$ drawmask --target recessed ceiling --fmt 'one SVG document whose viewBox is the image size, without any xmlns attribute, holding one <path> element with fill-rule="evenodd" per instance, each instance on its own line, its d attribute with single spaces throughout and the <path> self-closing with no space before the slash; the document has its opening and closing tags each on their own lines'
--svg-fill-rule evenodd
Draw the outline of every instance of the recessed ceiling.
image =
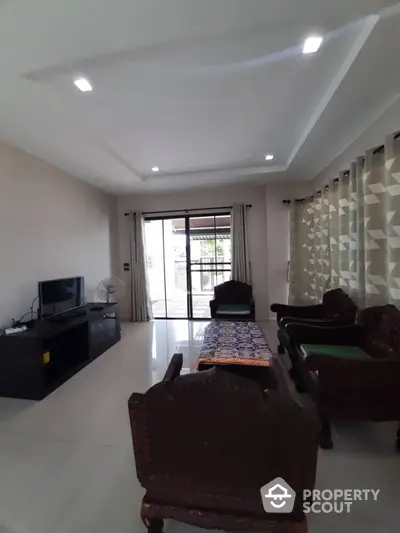
<svg viewBox="0 0 400 533">
<path fill-rule="evenodd" d="M 391 102 L 395 100 L 399 90 L 400 70 L 397 65 L 400 12 L 391 0 L 339 0 L 322 6 L 320 0 L 164 0 L 99 0 L 95 3 L 89 0 L 38 0 L 33 3 L 15 0 L 0 6 L 0 30 L 2 37 L 0 111 L 0 137 L 97 186 L 116 193 L 190 188 L 213 184 L 313 178 Z M 303 55 L 304 40 L 311 35 L 322 35 L 323 43 L 315 54 Z M 90 81 L 93 90 L 84 94 L 76 89 L 73 82 L 82 78 Z"/>
</svg>

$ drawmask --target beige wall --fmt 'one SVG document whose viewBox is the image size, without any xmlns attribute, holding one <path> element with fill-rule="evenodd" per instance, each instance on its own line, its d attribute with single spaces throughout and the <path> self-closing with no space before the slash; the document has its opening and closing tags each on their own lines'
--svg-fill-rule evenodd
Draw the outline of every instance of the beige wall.
<svg viewBox="0 0 400 533">
<path fill-rule="evenodd" d="M 294 197 L 302 192 L 302 187 L 271 185 L 269 186 L 235 186 L 180 193 L 157 195 L 146 195 L 126 196 L 118 198 L 119 248 L 120 254 L 118 274 L 125 280 L 128 287 L 130 282 L 129 274 L 123 271 L 123 262 L 129 262 L 128 218 L 124 217 L 124 212 L 136 210 L 147 211 L 197 208 L 209 208 L 230 205 L 236 202 L 253 204 L 249 212 L 249 247 L 257 317 L 260 321 L 270 319 L 269 304 L 274 301 L 286 301 L 287 295 L 286 273 L 288 257 L 289 237 L 289 208 L 281 203 L 283 199 Z M 124 303 L 124 312 L 128 318 L 130 301 L 126 299 Z"/>
<path fill-rule="evenodd" d="M 0 142 L 0 325 L 7 324 L 12 317 L 18 318 L 29 309 L 33 299 L 37 294 L 37 280 L 83 275 L 86 282 L 86 295 L 89 300 L 94 299 L 97 283 L 112 272 L 111 257 L 117 258 L 116 240 L 112 242 L 111 233 L 116 230 L 116 203 L 115 199 L 44 162 L 24 152 Z"/>
<path fill-rule="evenodd" d="M 265 200 L 264 187 L 243 187 L 234 186 L 218 189 L 198 190 L 189 192 L 157 195 L 142 195 L 119 197 L 118 206 L 120 265 L 119 275 L 129 284 L 129 274 L 122 271 L 122 263 L 129 261 L 128 219 L 124 216 L 124 212 L 136 210 L 146 211 L 180 209 L 201 208 L 208 208 L 231 205 L 235 202 L 248 203 L 253 206 L 249 211 L 249 246 L 250 260 L 252 264 L 252 273 L 257 315 L 264 318 L 268 317 L 268 303 L 266 267 L 266 252 Z M 125 300 L 125 313 L 128 317 L 130 302 Z"/>
</svg>

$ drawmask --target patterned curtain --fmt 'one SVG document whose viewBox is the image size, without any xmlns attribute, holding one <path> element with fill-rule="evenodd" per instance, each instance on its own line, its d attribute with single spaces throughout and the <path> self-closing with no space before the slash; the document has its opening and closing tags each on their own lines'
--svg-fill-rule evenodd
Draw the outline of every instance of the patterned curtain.
<svg viewBox="0 0 400 533">
<path fill-rule="evenodd" d="M 389 294 L 390 302 L 396 305 L 400 303 L 400 138 L 396 139 L 392 137 L 386 141 L 385 160 L 385 179 L 387 192 L 386 199 L 386 218 L 388 258 L 386 265 L 387 270 L 386 274 L 389 287 Z"/>
<path fill-rule="evenodd" d="M 304 300 L 314 300 L 314 294 L 312 289 L 314 276 L 314 262 L 313 251 L 314 239 L 313 210 L 312 204 L 307 201 L 293 203 L 290 221 L 290 256 L 289 293 L 289 304 L 295 304 L 300 303 Z"/>
<path fill-rule="evenodd" d="M 369 151 L 352 164 L 349 171 L 340 173 L 339 178 L 314 197 L 291 204 L 291 267 L 289 285 L 289 296 L 290 304 L 321 301 L 323 293 L 328 289 L 340 287 L 350 294 L 360 307 L 391 303 L 400 304 L 400 139 L 390 136 L 382 149 Z"/>
<path fill-rule="evenodd" d="M 315 213 L 313 221 L 314 244 L 313 255 L 311 263 L 314 267 L 313 281 L 312 288 L 313 300 L 321 301 L 322 297 L 330 277 L 330 257 L 329 234 L 329 207 L 327 195 L 325 192 L 316 197 L 314 204 Z"/>
<path fill-rule="evenodd" d="M 330 224 L 328 190 L 313 198 L 307 199 L 293 204 L 291 215 L 290 260 L 291 264 L 289 282 L 289 302 L 293 304 L 311 301 L 320 301 L 324 292 L 330 284 L 331 273 Z"/>
</svg>

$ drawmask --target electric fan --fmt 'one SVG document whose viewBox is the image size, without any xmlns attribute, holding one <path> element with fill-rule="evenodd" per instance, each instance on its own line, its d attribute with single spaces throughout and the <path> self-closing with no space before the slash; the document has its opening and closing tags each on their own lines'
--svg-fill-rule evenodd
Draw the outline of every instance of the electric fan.
<svg viewBox="0 0 400 533">
<path fill-rule="evenodd" d="M 123 296 L 124 290 L 124 284 L 122 280 L 116 277 L 110 277 L 102 280 L 99 284 L 97 288 L 97 293 L 100 299 L 109 303 L 116 303 Z"/>
</svg>

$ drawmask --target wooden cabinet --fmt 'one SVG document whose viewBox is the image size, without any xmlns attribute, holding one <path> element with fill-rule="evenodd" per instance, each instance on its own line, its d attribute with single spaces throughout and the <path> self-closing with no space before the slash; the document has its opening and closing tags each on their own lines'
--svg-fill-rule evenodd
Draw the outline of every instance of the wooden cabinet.
<svg viewBox="0 0 400 533">
<path fill-rule="evenodd" d="M 43 398 L 112 346 L 118 342 L 121 337 L 118 304 L 104 304 L 92 303 L 70 314 L 43 321 L 33 321 L 27 331 L 6 336 L 0 336 L 0 396 L 39 400 Z"/>
</svg>

